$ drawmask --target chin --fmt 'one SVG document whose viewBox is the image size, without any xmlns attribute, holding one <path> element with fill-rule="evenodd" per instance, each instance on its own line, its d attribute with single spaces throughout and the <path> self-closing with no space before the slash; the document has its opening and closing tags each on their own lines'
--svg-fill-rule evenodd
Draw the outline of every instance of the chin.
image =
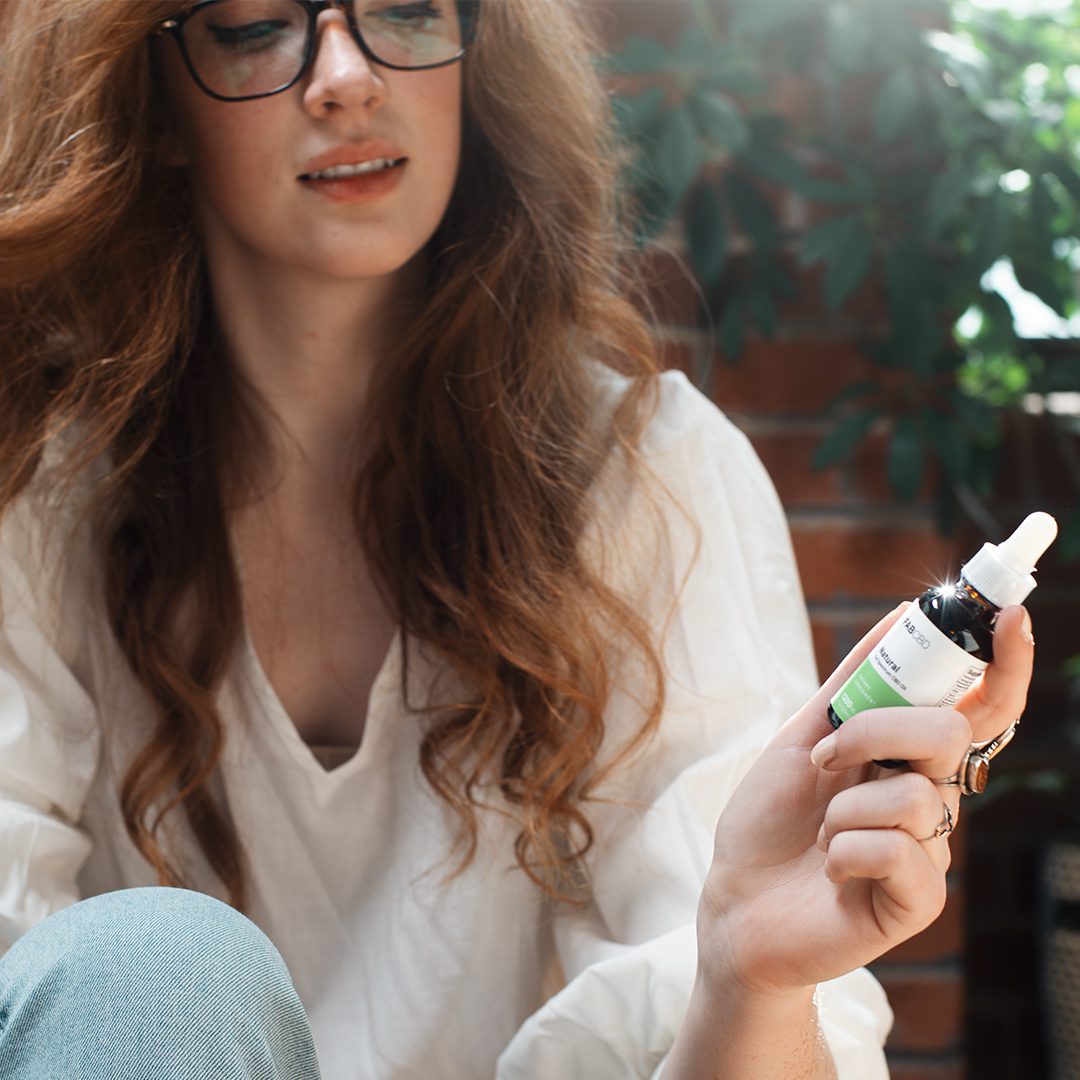
<svg viewBox="0 0 1080 1080">
<path fill-rule="evenodd" d="M 326 277 L 341 281 L 353 281 L 383 278 L 396 274 L 410 264 L 421 249 L 409 247 L 408 249 L 381 251 L 351 251 L 337 256 L 308 262 L 309 269 Z"/>
</svg>

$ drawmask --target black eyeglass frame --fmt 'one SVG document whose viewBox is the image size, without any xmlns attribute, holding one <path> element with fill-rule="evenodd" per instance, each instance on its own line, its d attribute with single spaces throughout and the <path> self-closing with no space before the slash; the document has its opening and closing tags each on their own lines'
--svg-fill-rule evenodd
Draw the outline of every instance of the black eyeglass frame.
<svg viewBox="0 0 1080 1080">
<path fill-rule="evenodd" d="M 299 82 L 310 68 L 316 49 L 317 17 L 324 11 L 339 7 L 344 13 L 351 35 L 365 57 L 371 62 L 393 70 L 410 71 L 429 70 L 446 66 L 461 60 L 475 40 L 476 28 L 480 0 L 455 0 L 455 6 L 460 24 L 462 37 L 460 50 L 452 57 L 432 64 L 407 66 L 390 63 L 378 56 L 365 41 L 356 20 L 354 3 L 349 0 L 291 0 L 306 10 L 308 22 L 305 52 L 297 74 L 288 82 L 270 91 L 236 97 L 223 95 L 212 90 L 202 81 L 188 52 L 184 38 L 183 28 L 187 21 L 200 11 L 220 4 L 224 0 L 200 0 L 185 12 L 162 21 L 154 33 L 155 37 L 170 35 L 176 40 L 186 67 L 199 88 L 210 97 L 223 101 L 234 102 L 253 100 L 284 92 Z"/>
</svg>

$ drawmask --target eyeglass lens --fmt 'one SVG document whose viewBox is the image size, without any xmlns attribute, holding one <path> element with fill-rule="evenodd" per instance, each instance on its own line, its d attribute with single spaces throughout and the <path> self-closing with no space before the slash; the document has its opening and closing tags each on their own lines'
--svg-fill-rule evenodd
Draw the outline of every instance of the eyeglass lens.
<svg viewBox="0 0 1080 1080">
<path fill-rule="evenodd" d="M 274 91 L 290 83 L 300 72 L 307 49 L 310 22 L 306 8 L 295 0 L 220 0 L 197 10 L 184 26 L 185 45 L 191 63 L 206 88 L 224 97 L 247 97 Z M 462 35 L 454 0 L 417 0 L 400 4 L 385 0 L 356 0 L 354 7 L 355 20 L 366 45 L 379 60 L 396 67 L 421 67 L 447 62 L 461 53 Z"/>
</svg>

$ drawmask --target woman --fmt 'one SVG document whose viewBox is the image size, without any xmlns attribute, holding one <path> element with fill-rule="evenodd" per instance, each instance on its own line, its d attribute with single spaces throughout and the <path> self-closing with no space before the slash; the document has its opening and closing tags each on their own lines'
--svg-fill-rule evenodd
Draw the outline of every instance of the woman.
<svg viewBox="0 0 1080 1080">
<path fill-rule="evenodd" d="M 658 376 L 645 324 L 628 302 L 605 98 L 589 67 L 589 41 L 568 0 L 321 1 L 19 0 L 4 7 L 0 248 L 2 310 L 0 837 L 3 853 L 0 1076 L 369 1077 L 881 1076 L 888 1006 L 863 965 L 928 924 L 940 911 L 959 790 L 946 782 L 972 741 L 996 734 L 1022 711 L 1033 650 L 1022 608 L 1002 615 L 994 666 L 958 710 L 912 709 L 863 714 L 830 736 L 825 701 L 894 617 L 885 618 L 816 694 L 804 612 L 780 506 L 748 444 L 680 375 Z M 898 774 L 871 764 L 887 757 L 912 763 Z"/>
</svg>

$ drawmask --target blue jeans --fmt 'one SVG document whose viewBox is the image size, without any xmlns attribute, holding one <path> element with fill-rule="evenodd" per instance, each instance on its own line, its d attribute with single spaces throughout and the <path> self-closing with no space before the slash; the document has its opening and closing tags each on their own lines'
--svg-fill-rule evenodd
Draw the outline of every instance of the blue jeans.
<svg viewBox="0 0 1080 1080">
<path fill-rule="evenodd" d="M 280 954 L 254 923 L 224 903 L 196 891 L 155 887 L 119 890 L 90 898 L 57 912 L 20 937 L 0 961 L 0 1080 L 319 1080 L 319 1067 L 306 1014 Z"/>
</svg>

